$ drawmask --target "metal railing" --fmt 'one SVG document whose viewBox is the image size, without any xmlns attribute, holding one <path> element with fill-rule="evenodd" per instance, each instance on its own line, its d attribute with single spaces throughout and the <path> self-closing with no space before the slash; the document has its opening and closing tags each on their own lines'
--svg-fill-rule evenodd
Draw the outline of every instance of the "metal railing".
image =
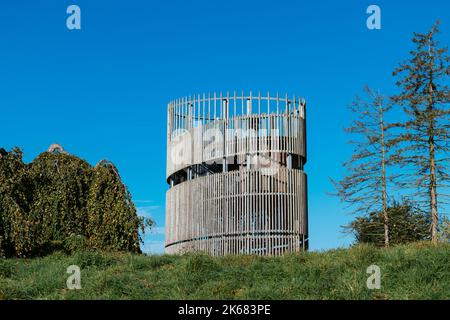
<svg viewBox="0 0 450 320">
<path fill-rule="evenodd" d="M 289 97 L 288 94 L 281 96 L 277 93 L 273 96 L 268 91 L 266 95 L 257 94 L 253 96 L 252 92 L 246 96 L 243 91 L 239 96 L 236 91 L 231 94 L 228 91 L 226 94 L 218 93 L 212 93 L 190 96 L 171 101 L 168 105 L 168 131 L 171 133 L 176 130 L 183 129 L 188 130 L 212 121 L 234 118 L 238 116 L 249 116 L 255 114 L 261 115 L 298 113 L 301 117 L 305 117 L 305 113 L 306 103 L 304 99 L 296 96 Z"/>
</svg>

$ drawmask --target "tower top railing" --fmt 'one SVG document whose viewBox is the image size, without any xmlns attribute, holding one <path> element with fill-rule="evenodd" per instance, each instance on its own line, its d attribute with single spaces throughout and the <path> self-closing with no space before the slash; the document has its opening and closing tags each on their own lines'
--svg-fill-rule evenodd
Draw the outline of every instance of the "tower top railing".
<svg viewBox="0 0 450 320">
<path fill-rule="evenodd" d="M 168 105 L 168 126 L 169 132 L 176 130 L 183 129 L 188 130 L 218 120 L 226 120 L 238 117 L 257 115 L 269 115 L 273 114 L 278 115 L 295 113 L 304 119 L 305 113 L 306 103 L 304 99 L 294 95 L 290 97 L 288 94 L 280 95 L 278 93 L 271 95 L 269 91 L 263 96 L 259 91 L 256 95 L 251 92 L 247 95 L 242 92 L 238 94 L 236 91 L 232 93 L 228 92 L 226 94 L 220 93 L 213 93 L 193 95 L 173 100 Z"/>
</svg>

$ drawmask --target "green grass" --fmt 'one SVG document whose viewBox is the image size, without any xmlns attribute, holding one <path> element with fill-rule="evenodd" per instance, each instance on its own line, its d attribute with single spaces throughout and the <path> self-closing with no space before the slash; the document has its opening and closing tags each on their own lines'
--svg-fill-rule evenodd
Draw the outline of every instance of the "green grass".
<svg viewBox="0 0 450 320">
<path fill-rule="evenodd" d="M 201 254 L 189 254 L 182 256 L 153 256 L 89 252 L 79 252 L 69 256 L 59 253 L 37 259 L 0 259 L 0 299 L 450 299 L 450 244 L 434 246 L 428 243 L 416 243 L 387 249 L 379 249 L 365 245 L 322 252 L 310 252 L 286 255 L 281 257 L 233 256 L 214 258 Z M 366 286 L 366 269 L 371 263 L 381 267 L 381 290 L 369 290 Z M 80 266 L 82 290 L 70 290 L 66 289 L 67 267 L 74 264 Z"/>
</svg>

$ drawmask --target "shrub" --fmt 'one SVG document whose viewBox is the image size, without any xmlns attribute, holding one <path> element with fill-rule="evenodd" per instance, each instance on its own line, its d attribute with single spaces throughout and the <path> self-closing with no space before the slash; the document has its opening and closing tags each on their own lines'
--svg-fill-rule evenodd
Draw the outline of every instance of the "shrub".
<svg viewBox="0 0 450 320">
<path fill-rule="evenodd" d="M 414 204 L 407 200 L 402 203 L 395 202 L 388 208 L 389 222 L 389 231 L 390 243 L 394 245 L 424 240 L 429 240 L 430 220 L 429 215 L 417 208 Z M 371 212 L 369 215 L 357 218 L 344 228 L 355 235 L 356 243 L 368 243 L 380 246 L 384 246 L 384 218 L 382 212 Z"/>
<path fill-rule="evenodd" d="M 139 253 L 142 240 L 140 234 L 144 232 L 144 220 L 138 216 L 130 194 L 120 178 L 117 168 L 111 162 L 101 161 L 95 168 L 79 158 L 58 150 L 41 153 L 31 164 L 23 164 L 21 150 L 16 148 L 9 152 L 1 148 L 0 159 L 0 257 L 18 257 L 41 256 L 57 250 L 63 250 L 70 253 L 87 247 Z"/>
</svg>

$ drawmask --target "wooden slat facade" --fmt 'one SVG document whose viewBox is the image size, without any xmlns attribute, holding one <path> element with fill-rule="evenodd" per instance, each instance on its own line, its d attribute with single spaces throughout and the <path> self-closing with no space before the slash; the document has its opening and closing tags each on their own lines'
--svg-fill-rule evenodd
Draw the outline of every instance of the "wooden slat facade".
<svg viewBox="0 0 450 320">
<path fill-rule="evenodd" d="M 212 255 L 243 254 L 279 255 L 285 252 L 304 250 L 307 245 L 308 234 L 307 215 L 307 179 L 303 169 L 306 159 L 305 101 L 294 98 L 267 95 L 228 94 L 211 94 L 179 99 L 169 103 L 168 118 L 167 180 L 171 186 L 166 195 L 166 253 L 182 253 L 188 251 L 204 251 Z"/>
</svg>

